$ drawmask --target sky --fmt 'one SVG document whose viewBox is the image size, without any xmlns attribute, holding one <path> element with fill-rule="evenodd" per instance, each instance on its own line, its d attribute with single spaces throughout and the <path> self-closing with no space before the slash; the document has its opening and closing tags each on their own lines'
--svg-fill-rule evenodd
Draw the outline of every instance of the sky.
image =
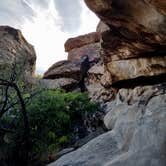
<svg viewBox="0 0 166 166">
<path fill-rule="evenodd" d="M 99 21 L 95 14 L 90 11 L 86 6 L 83 0 L 0 0 L 0 25 L 8 25 L 21 30 L 23 34 L 27 41 L 33 45 L 35 49 L 37 57 L 36 68 L 36 73 L 42 74 L 53 64 L 58 61 L 62 60 L 67 59 L 67 53 L 64 52 L 64 44 L 67 39 L 73 37 L 95 31 L 97 25 Z"/>
</svg>

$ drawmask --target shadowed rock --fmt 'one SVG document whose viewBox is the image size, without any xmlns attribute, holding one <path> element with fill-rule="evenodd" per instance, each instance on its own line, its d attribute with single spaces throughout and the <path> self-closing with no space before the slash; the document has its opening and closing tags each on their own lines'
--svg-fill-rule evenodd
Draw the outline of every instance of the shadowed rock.
<svg viewBox="0 0 166 166">
<path fill-rule="evenodd" d="M 166 130 L 165 126 L 166 124 L 165 117 L 166 119 L 166 101 L 165 103 L 166 97 L 164 85 L 161 84 L 159 85 L 143 87 L 138 87 L 134 89 L 128 89 L 130 90 L 122 89 L 120 90 L 115 100 L 109 103 L 107 108 L 109 112 L 104 119 L 105 123 L 107 127 L 110 131 L 92 140 L 77 150 L 61 157 L 61 158 L 49 165 L 50 166 L 65 166 L 63 165 L 73 166 L 134 166 L 132 165 L 139 166 L 165 166 L 166 162 L 165 156 L 166 152 L 165 146 Z"/>
<path fill-rule="evenodd" d="M 95 43 L 99 42 L 100 38 L 100 34 L 95 32 L 91 33 L 85 35 L 79 36 L 75 38 L 71 38 L 66 41 L 65 46 L 65 51 L 68 52 L 73 49 L 76 48 L 78 48 L 88 44 Z"/>
<path fill-rule="evenodd" d="M 36 58 L 35 52 L 33 46 L 28 43 L 25 39 L 20 31 L 16 29 L 6 26 L 0 26 L 0 67 L 3 71 L 3 74 L 5 74 L 5 70 L 8 66 L 9 70 L 6 71 L 6 75 L 10 75 L 13 70 L 17 70 L 14 72 L 21 74 L 25 75 L 23 74 L 33 75 L 34 73 L 35 68 Z M 13 64 L 15 64 L 15 69 L 12 69 Z"/>
<path fill-rule="evenodd" d="M 165 60 L 166 52 L 166 11 L 166 1 L 159 1 L 128 0 L 124 1 L 120 0 L 84 0 L 88 6 L 102 21 L 99 25 L 98 29 L 103 32 L 101 34 L 101 53 L 103 60 L 105 70 L 103 78 L 106 85 L 111 85 L 123 80 L 129 80 L 128 82 L 133 79 L 141 77 L 145 77 L 149 78 L 152 76 L 157 76 L 161 75 L 161 78 L 166 72 Z M 103 24 L 107 24 L 107 26 L 103 25 L 107 30 L 100 30 L 100 27 Z"/>
</svg>

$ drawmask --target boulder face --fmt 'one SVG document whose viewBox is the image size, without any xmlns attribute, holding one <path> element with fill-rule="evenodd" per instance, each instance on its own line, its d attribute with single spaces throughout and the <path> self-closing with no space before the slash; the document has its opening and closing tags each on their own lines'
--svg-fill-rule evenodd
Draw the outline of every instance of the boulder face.
<svg viewBox="0 0 166 166">
<path fill-rule="evenodd" d="M 45 72 L 43 78 L 45 79 L 49 79 L 66 78 L 73 78 L 77 80 L 80 80 L 81 76 L 81 69 L 80 64 L 81 66 L 80 62 L 73 62 L 66 60 L 62 61 L 56 63 L 48 69 L 49 70 Z"/>
<path fill-rule="evenodd" d="M 73 38 L 68 39 L 65 44 L 65 51 L 68 52 L 68 60 L 74 61 L 72 60 L 78 60 L 82 58 L 80 57 L 87 55 L 91 63 L 97 63 L 100 59 L 100 33 L 96 32 L 94 32 L 84 35 Z"/>
<path fill-rule="evenodd" d="M 72 61 L 66 60 L 60 61 L 56 63 L 48 69 L 49 70 L 45 72 L 43 78 L 48 79 L 66 78 L 72 78 L 79 81 L 79 80 L 83 79 L 82 78 L 86 73 L 89 68 L 89 60 L 88 56 L 84 56 L 79 60 Z"/>
<path fill-rule="evenodd" d="M 79 36 L 75 38 L 71 38 L 66 41 L 65 46 L 65 51 L 68 52 L 73 49 L 75 48 L 79 48 L 85 45 L 92 44 L 90 43 L 95 43 L 99 42 L 100 38 L 100 34 L 95 32 L 94 32 L 92 33 L 91 33 L 84 35 Z"/>
<path fill-rule="evenodd" d="M 146 32 L 155 32 L 163 34 L 166 34 L 165 30 L 166 28 L 165 22 L 166 8 L 166 3 L 165 1 L 157 0 L 127 0 L 124 1 L 120 0 L 84 0 L 88 7 L 99 16 L 100 19 L 109 25 L 118 28 L 124 27 L 134 32 L 134 29 L 136 32 L 140 31 L 144 32 L 143 31 L 147 29 L 150 30 Z"/>
<path fill-rule="evenodd" d="M 100 59 L 100 43 L 98 42 L 99 43 L 94 43 L 82 46 L 83 47 L 75 48 L 73 49 L 68 52 L 68 60 L 72 61 L 75 60 L 79 60 L 82 56 L 87 55 L 88 55 L 90 63 L 95 63 L 99 61 Z"/>
<path fill-rule="evenodd" d="M 71 90 L 80 88 L 81 91 L 85 91 L 84 79 L 86 75 L 89 68 L 89 60 L 88 56 L 84 56 L 80 58 L 82 59 L 70 61 L 68 60 L 61 61 L 56 63 L 48 69 L 49 70 L 45 72 L 43 78 L 47 80 L 54 80 L 59 86 L 59 87 L 67 90 Z M 65 88 L 66 87 L 68 88 Z"/>
<path fill-rule="evenodd" d="M 86 144 L 77 150 L 63 156 L 48 166 L 62 166 L 66 165 L 75 166 L 77 165 L 82 166 L 145 166 L 165 166 L 166 162 L 165 156 L 166 152 L 165 144 L 166 132 L 166 120 L 166 88 L 165 84 L 157 84 L 159 85 L 138 87 L 134 89 L 120 89 L 115 100 L 111 102 L 107 106 L 107 110 L 108 112 L 105 117 L 104 120 L 106 126 L 110 131 L 104 134 L 97 137 Z"/>
<path fill-rule="evenodd" d="M 165 61 L 166 51 L 166 13 L 166 2 L 158 0 L 159 1 L 128 0 L 124 1 L 120 0 L 85 0 L 85 1 L 89 8 L 97 14 L 102 21 L 98 26 L 97 30 L 101 32 L 101 53 L 103 61 L 105 68 L 105 78 L 107 78 L 107 85 L 111 85 L 123 80 L 130 80 L 143 77 L 147 78 L 161 75 L 162 78 L 166 71 Z M 102 31 L 102 29 L 106 29 L 106 31 Z M 103 25 L 107 23 L 107 26 Z"/>
<path fill-rule="evenodd" d="M 4 69 L 6 69 L 8 67 L 10 71 L 5 73 L 5 75 L 9 75 L 9 72 L 13 72 L 11 70 L 17 70 L 14 72 L 19 73 L 23 73 L 23 75 L 33 75 L 35 70 L 36 57 L 35 52 L 33 46 L 28 43 L 25 39 L 20 31 L 10 27 L 6 26 L 0 26 L 0 68 L 3 69 L 3 75 L 4 73 Z M 14 69 L 13 68 L 14 65 Z"/>
</svg>

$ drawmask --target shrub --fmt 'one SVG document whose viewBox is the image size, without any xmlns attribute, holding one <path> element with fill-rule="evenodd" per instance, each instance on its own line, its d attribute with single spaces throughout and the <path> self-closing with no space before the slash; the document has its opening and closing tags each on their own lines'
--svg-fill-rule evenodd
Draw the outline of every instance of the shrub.
<svg viewBox="0 0 166 166">
<path fill-rule="evenodd" d="M 99 110 L 98 106 L 94 103 L 89 100 L 86 93 L 71 92 L 67 93 L 61 90 L 44 90 L 31 99 L 27 105 L 27 111 L 29 120 L 30 128 L 30 138 L 32 145 L 30 153 L 33 160 L 35 158 L 38 160 L 45 160 L 49 158 L 47 156 L 56 152 L 63 148 L 64 148 L 71 144 L 75 136 L 75 128 L 80 125 L 83 126 L 84 115 L 87 113 L 91 113 Z M 19 140 L 21 140 L 22 133 L 23 129 L 23 126 L 21 122 L 22 116 L 18 113 L 17 108 L 10 111 L 10 114 L 7 114 L 2 120 L 4 125 L 13 123 L 11 129 L 15 131 L 14 135 L 11 133 L 8 137 L 4 135 L 3 138 L 7 137 L 6 138 L 6 143 L 5 143 L 3 139 L 1 140 L 3 143 L 7 144 L 6 149 L 11 145 L 10 150 L 12 153 L 11 148 L 14 147 L 14 152 L 19 145 Z"/>
</svg>

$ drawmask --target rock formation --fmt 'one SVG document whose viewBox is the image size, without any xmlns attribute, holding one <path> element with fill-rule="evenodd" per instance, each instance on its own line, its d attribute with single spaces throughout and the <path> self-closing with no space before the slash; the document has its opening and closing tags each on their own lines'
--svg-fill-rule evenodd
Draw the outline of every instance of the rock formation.
<svg viewBox="0 0 166 166">
<path fill-rule="evenodd" d="M 96 64 L 101 61 L 100 54 L 100 33 L 96 32 L 85 35 L 79 36 L 75 38 L 68 39 L 65 44 L 65 49 L 68 53 L 68 60 L 63 61 L 55 63 L 55 64 L 46 71 L 43 77 L 44 79 L 48 80 L 59 80 L 59 78 L 63 78 L 65 81 L 73 79 L 72 85 L 71 83 L 71 80 L 68 85 L 69 88 L 65 88 L 63 89 L 69 90 L 73 90 L 73 88 L 78 89 L 78 88 L 83 91 L 86 90 L 84 77 L 87 77 L 87 73 L 89 69 L 90 68 Z M 74 86 L 73 84 L 74 81 Z"/>
<path fill-rule="evenodd" d="M 134 89 L 121 89 L 117 96 L 117 98 L 113 101 L 110 104 L 107 111 L 109 111 L 104 120 L 107 127 L 110 131 L 99 136 L 77 150 L 66 155 L 62 157 L 54 163 L 53 163 L 48 166 L 116 166 L 165 166 L 166 162 L 166 149 L 165 145 L 166 131 L 165 127 L 166 125 L 166 100 L 165 85 L 159 84 L 161 85 L 152 86 L 138 87 Z"/>
<path fill-rule="evenodd" d="M 125 80 L 129 80 L 139 78 L 153 77 L 161 75 L 163 79 L 166 69 L 166 61 L 165 57 L 166 47 L 166 39 L 165 32 L 166 27 L 165 18 L 166 20 L 165 11 L 165 3 L 160 1 L 153 1 L 133 0 L 135 1 L 127 0 L 128 1 L 114 0 L 110 1 L 110 0 L 101 1 L 97 0 L 89 1 L 91 0 L 85 0 L 90 9 L 96 13 L 100 17 L 102 21 L 111 28 L 105 32 L 101 33 L 101 45 L 102 49 L 101 52 L 105 68 L 105 72 L 107 79 L 107 84 L 111 85 L 120 81 Z"/>
<path fill-rule="evenodd" d="M 33 76 L 35 68 L 36 58 L 35 52 L 33 46 L 28 43 L 23 36 L 20 31 L 10 27 L 6 26 L 0 26 L 0 67 L 2 72 L 0 73 L 6 76 L 10 74 L 14 70 L 16 70 L 15 72 L 18 74 L 22 73 L 25 75 Z M 12 67 L 14 64 L 14 69 Z M 7 71 L 9 72 L 4 72 Z"/>
<path fill-rule="evenodd" d="M 46 79 L 50 79 L 59 81 L 59 79 L 64 80 L 67 84 L 68 89 L 65 90 L 71 90 L 79 88 L 81 91 L 85 91 L 84 82 L 84 78 L 86 75 L 87 71 L 89 68 L 89 60 L 88 56 L 84 56 L 79 60 L 75 60 L 71 61 L 67 60 L 61 61 L 56 63 L 48 69 L 49 70 L 45 72 L 43 78 Z M 73 81 L 70 80 L 72 79 Z M 62 86 L 61 88 L 63 88 Z"/>
<path fill-rule="evenodd" d="M 66 154 L 49 166 L 144 166 L 166 166 L 166 0 L 84 0 L 87 5 L 100 19 L 100 21 L 95 32 L 69 39 L 65 44 L 65 49 L 68 54 L 68 59 L 63 61 L 57 62 L 46 71 L 43 77 L 39 82 L 32 78 L 34 84 L 38 83 L 44 87 L 54 89 L 59 87 L 69 91 L 87 91 L 92 100 L 99 102 L 104 112 L 99 117 L 99 121 L 103 117 L 104 124 L 108 131 L 92 140 L 75 151 L 72 152 L 64 150 L 60 156 Z M 20 69 L 23 74 L 33 75 L 36 57 L 33 47 L 27 43 L 20 31 L 6 26 L 0 26 L 0 68 L 3 72 L 8 66 L 11 70 L 14 63 L 21 65 Z M 0 74 L 6 75 L 8 73 L 2 72 Z M 87 124 L 91 121 L 87 119 Z"/>
<path fill-rule="evenodd" d="M 100 37 L 98 41 L 99 47 L 96 52 L 100 59 L 91 65 L 84 80 L 86 88 L 91 98 L 101 103 L 102 107 L 105 111 L 105 116 L 103 120 L 108 132 L 92 140 L 77 150 L 65 155 L 50 165 L 51 166 L 114 166 L 165 166 L 166 164 L 166 75 L 166 1 L 158 0 L 84 0 L 87 5 L 101 20 L 96 30 Z M 86 46 L 90 46 L 87 41 L 81 42 L 77 45 L 71 39 L 67 43 L 68 46 L 66 50 L 69 51 L 69 60 L 79 59 L 81 52 L 87 51 L 82 43 L 86 43 Z M 92 52 L 87 52 L 88 57 L 90 58 Z M 82 50 L 74 52 L 77 47 Z M 89 38 L 89 42 L 93 41 Z"/>
</svg>

